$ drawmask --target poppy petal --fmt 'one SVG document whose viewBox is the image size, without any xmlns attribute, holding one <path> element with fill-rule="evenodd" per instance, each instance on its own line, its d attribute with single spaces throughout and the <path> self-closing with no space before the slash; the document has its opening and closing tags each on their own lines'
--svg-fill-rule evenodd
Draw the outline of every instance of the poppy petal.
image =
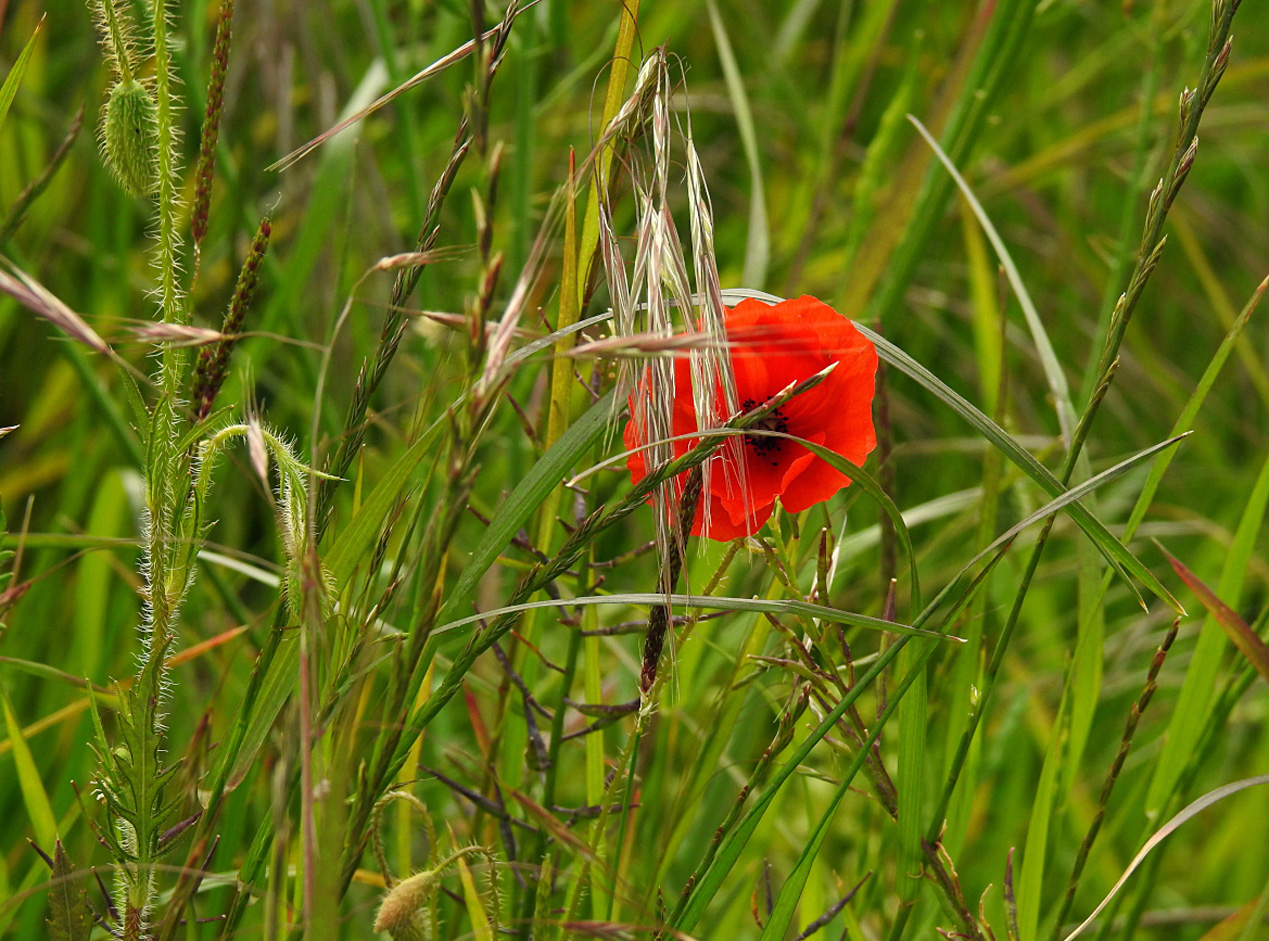
<svg viewBox="0 0 1269 941">
<path fill-rule="evenodd" d="M 790 400 L 759 423 L 759 428 L 786 432 L 834 451 L 860 465 L 877 444 L 871 414 L 877 359 L 875 347 L 848 321 L 819 300 L 807 295 L 773 305 L 747 298 L 727 313 L 726 324 L 737 397 L 742 408 L 747 410 L 763 403 L 791 384 L 804 380 L 835 363 L 838 367 L 814 388 Z M 789 440 L 755 434 L 742 438 L 743 478 L 735 464 L 736 447 L 722 449 L 711 460 L 709 485 L 691 532 L 700 536 L 706 508 L 710 519 L 710 538 L 727 540 L 753 534 L 770 518 L 777 497 L 790 512 L 798 512 L 825 500 L 850 483 L 849 478 L 805 448 Z M 676 389 L 672 419 L 674 435 L 692 436 L 698 429 L 688 359 L 679 359 L 674 367 Z M 646 474 L 646 457 L 633 453 L 626 462 L 636 483 Z M 626 448 L 636 447 L 639 439 L 633 419 L 625 429 Z M 694 437 L 674 442 L 674 455 L 681 455 L 696 443 Z"/>
</svg>

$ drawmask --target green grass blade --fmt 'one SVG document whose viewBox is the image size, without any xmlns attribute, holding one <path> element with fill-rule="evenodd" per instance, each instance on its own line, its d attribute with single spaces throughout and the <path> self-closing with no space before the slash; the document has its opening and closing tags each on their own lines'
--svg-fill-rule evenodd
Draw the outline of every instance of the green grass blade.
<svg viewBox="0 0 1269 941">
<path fill-rule="evenodd" d="M 743 281 L 747 286 L 760 288 L 765 283 L 770 254 L 770 242 L 764 185 L 754 121 L 742 75 L 723 21 L 713 0 L 707 0 L 707 8 L 729 96 L 735 116 L 737 128 L 750 174 L 751 191 L 743 276 Z"/>
<path fill-rule="evenodd" d="M 372 548 L 391 509 L 398 501 L 418 466 L 433 452 L 437 439 L 446 426 L 442 420 L 428 428 L 410 448 L 396 459 L 359 508 L 332 547 L 325 561 L 337 584 L 342 584 L 349 578 L 358 563 L 369 556 Z"/>
<path fill-rule="evenodd" d="M 478 621 L 516 612 L 562 606 L 620 605 L 652 607 L 666 603 L 667 596 L 671 606 L 742 612 L 763 612 L 821 619 L 878 631 L 940 639 L 956 639 L 943 634 L 873 617 L 794 599 L 766 599 L 655 593 L 622 593 L 609 595 L 575 597 L 561 600 L 549 599 L 493 609 L 439 625 L 434 633 L 453 630 Z"/>
<path fill-rule="evenodd" d="M 1177 212 L 1175 206 L 1170 216 L 1173 232 L 1203 289 L 1208 303 L 1223 327 L 1232 333 L 1243 316 L 1236 315 L 1228 295 L 1204 250 L 1200 240 L 1186 212 Z M 1237 342 L 1237 351 L 1246 375 L 1255 387 L 1262 402 L 1269 404 L 1269 372 L 1250 339 L 1240 337 Z M 1263 284 L 1256 290 L 1256 295 L 1263 294 Z"/>
<path fill-rule="evenodd" d="M 1062 509 L 1079 505 L 1077 501 L 1104 485 L 1121 476 L 1129 470 L 1162 451 L 1172 447 L 1188 436 L 1189 433 L 1173 437 L 1150 447 L 1120 462 L 1077 486 L 1065 491 L 1061 496 L 1029 514 L 1009 528 L 975 556 L 966 568 L 973 565 L 1029 527 Z"/>
<path fill-rule="evenodd" d="M 82 126 L 85 108 L 81 105 L 76 113 L 66 134 L 44 167 L 30 183 L 25 187 L 0 221 L 0 249 L 3 249 L 26 218 L 29 209 L 45 190 L 69 154 Z"/>
<path fill-rule="evenodd" d="M 580 294 L 578 286 L 577 224 L 575 157 L 570 149 L 568 177 L 565 185 L 563 254 L 556 329 L 561 334 L 555 343 L 555 356 L 550 369 L 550 395 L 548 403 L 545 447 L 550 450 L 572 420 L 575 385 L 573 361 L 566 356 L 575 344 L 575 334 L 567 331 L 577 323 L 580 313 Z M 535 545 L 542 551 L 549 553 L 563 488 L 555 487 L 545 500 L 539 514 Z"/>
<path fill-rule="evenodd" d="M 952 161 L 921 122 L 912 115 L 908 115 L 909 120 L 934 151 L 938 159 L 950 174 L 982 226 L 998 257 L 1023 311 L 1056 405 L 1063 439 L 1069 447 L 1076 420 L 1068 384 L 1047 332 L 1006 245 L 980 203 Z"/>
<path fill-rule="evenodd" d="M 79 563 L 79 577 L 75 586 L 76 602 L 72 646 L 75 652 L 74 669 L 81 677 L 103 677 L 101 668 L 105 650 L 115 636 L 116 625 L 108 619 L 114 576 L 112 569 L 115 560 L 108 551 L 87 554 Z M 87 530 L 97 536 L 112 537 L 130 535 L 130 523 L 125 486 L 118 472 L 110 472 L 99 481 Z"/>
<path fill-rule="evenodd" d="M 903 117 L 913 105 L 922 75 L 919 65 L 923 43 L 923 33 L 918 32 L 912 42 L 903 79 L 882 116 L 877 132 L 869 143 L 852 195 L 851 221 L 845 242 L 845 259 L 847 267 L 855 257 L 872 223 L 879 192 L 890 179 L 904 125 Z M 875 14 L 886 11 L 886 4 L 869 4 L 868 14 L 875 21 L 885 22 Z M 821 149 L 831 151 L 831 141 Z M 849 52 L 838 58 L 838 64 Z"/>
<path fill-rule="evenodd" d="M 1269 279 L 1265 279 L 1258 286 L 1238 316 L 1234 319 L 1172 427 L 1171 434 L 1176 435 L 1193 426 L 1201 409 L 1231 353 L 1240 348 L 1243 331 L 1269 285 Z M 1125 525 L 1121 540 L 1126 544 L 1133 538 L 1147 513 L 1176 452 L 1168 449 L 1156 457 Z M 1070 752 L 1072 760 L 1065 769 L 1062 791 L 1068 793 L 1073 785 L 1078 755 L 1081 751 L 1078 739 L 1080 728 L 1078 717 L 1073 716 Z M 1094 682 L 1088 678 L 1096 671 L 1087 667 L 1095 657 L 1100 666 L 1100 656 L 1093 651 L 1077 648 L 1075 660 L 1076 683 Z M 1108 588 L 1112 573 L 1108 571 L 1101 580 L 1099 591 L 1090 599 L 1090 615 L 1104 621 L 1102 601 Z M 1091 635 L 1086 645 L 1081 632 L 1081 647 L 1092 646 L 1094 639 Z M 1086 614 L 1081 612 L 1082 629 Z"/>
<path fill-rule="evenodd" d="M 1244 328 L 1257 307 L 1269 285 L 1269 278 L 1262 280 L 1218 347 L 1183 409 L 1173 426 L 1171 433 L 1175 435 L 1193 426 L 1195 419 L 1231 352 L 1237 347 Z M 1132 538 L 1144 517 L 1176 452 L 1168 452 L 1160 455 L 1151 470 L 1126 524 L 1123 538 L 1125 542 Z"/>
<path fill-rule="evenodd" d="M 621 7 L 618 31 L 606 93 L 600 132 L 601 137 L 617 114 L 624 98 L 626 84 L 632 62 L 637 34 L 640 0 L 627 0 Z M 592 261 L 596 255 L 600 237 L 599 220 L 599 193 L 608 189 L 610 172 L 615 150 L 615 141 L 608 141 L 602 150 L 588 192 L 583 219 L 578 257 L 577 285 L 579 308 L 583 301 Z"/>
<path fill-rule="evenodd" d="M 895 889 L 901 906 L 909 907 L 915 904 L 923 883 L 920 877 L 922 855 L 923 797 L 926 775 L 926 750 L 928 730 L 928 685 L 925 664 L 930 652 L 908 644 L 899 659 L 898 673 L 906 678 L 894 695 L 901 698 L 898 709 L 898 763 L 895 784 L 898 791 L 898 854 Z"/>
<path fill-rule="evenodd" d="M 15 714 L 6 687 L 0 684 L 0 706 L 3 710 L 5 722 L 23 801 L 37 843 L 43 848 L 52 849 L 58 835 L 56 818 L 32 753 L 23 735 L 22 727 Z"/>
<path fill-rule="evenodd" d="M 457 862 L 463 890 L 463 899 L 470 919 L 473 937 L 478 941 L 493 941 L 494 935 L 487 912 L 485 910 L 484 901 L 469 868 L 463 859 L 459 858 Z"/>
<path fill-rule="evenodd" d="M 1242 618 L 1222 601 L 1178 559 L 1163 550 L 1165 556 L 1179 576 L 1198 597 L 1209 614 L 1217 620 L 1239 650 L 1259 673 L 1269 682 L 1269 648 Z"/>
<path fill-rule="evenodd" d="M 821 445 L 793 436 L 787 436 L 806 448 L 846 475 L 873 498 L 890 519 L 899 540 L 909 561 L 909 572 L 911 581 L 912 607 L 919 611 L 922 607 L 920 584 L 915 555 L 907 525 L 901 512 L 891 498 L 885 493 L 876 479 L 851 461 Z"/>
<path fill-rule="evenodd" d="M 1226 798 L 1251 787 L 1269 784 L 1269 774 L 1236 781 L 1211 791 L 1188 805 L 1149 838 L 1109 893 L 1085 921 L 1063 939 L 1063 941 L 1074 941 L 1096 918 L 1122 887 L 1129 877 L 1154 848 L 1178 828 L 1208 807 Z"/>
<path fill-rule="evenodd" d="M 495 514 L 462 573 L 451 589 L 438 617 L 443 621 L 456 613 L 460 604 L 471 597 L 480 579 L 583 454 L 590 450 L 602 435 L 609 422 L 614 399 L 611 391 L 593 406 L 564 432 L 556 443 L 539 459 L 505 500 Z"/>
<path fill-rule="evenodd" d="M 934 394 L 970 424 L 1051 496 L 1057 497 L 1065 490 L 1059 480 L 993 421 L 899 348 L 863 325 L 856 323 L 857 328 L 876 344 L 880 356 Z M 1184 610 L 1156 577 L 1117 539 L 1111 534 L 1104 524 L 1078 503 L 1070 506 L 1070 515 L 1094 543 L 1108 562 L 1126 578 L 1131 574 L 1161 600 L 1178 612 Z"/>
<path fill-rule="evenodd" d="M 1033 21 L 1036 4 L 1022 0 L 1003 0 L 992 7 L 980 8 L 990 20 L 960 86 L 941 133 L 945 148 L 955 163 L 966 164 L 975 145 L 983 136 L 981 132 L 1006 77 L 1011 74 Z M 917 266 L 923 258 L 935 226 L 941 217 L 953 184 L 947 176 L 932 169 L 925 174 L 914 206 L 899 219 L 879 219 L 874 231 L 882 224 L 904 225 L 902 240 L 884 264 L 884 271 L 876 288 L 863 298 L 849 288 L 845 306 L 848 313 L 857 314 L 866 299 L 866 312 L 860 319 L 889 323 L 891 314 L 909 286 Z M 973 32 L 981 28 L 976 23 Z"/>
<path fill-rule="evenodd" d="M 62 670 L 44 662 L 5 656 L 0 656 L 0 664 L 39 678 L 65 685 L 73 689 L 87 689 L 89 685 L 82 676 Z M 99 692 L 99 699 L 111 700 L 113 696 L 113 688 L 103 693 Z"/>
<path fill-rule="evenodd" d="M 1036 786 L 1026 838 L 1023 859 L 1015 890 L 1019 936 L 1019 941 L 1036 941 L 1040 910 L 1043 897 L 1043 878 L 1052 816 L 1054 808 L 1065 738 L 1064 727 L 1069 721 L 1068 697 L 1064 696 L 1050 736 L 1039 780 Z"/>
<path fill-rule="evenodd" d="M 403 71 L 397 46 L 398 38 L 393 35 L 393 25 L 390 21 L 386 3 L 381 1 L 368 4 L 375 39 L 386 68 L 388 81 L 393 87 L 398 87 L 407 79 Z M 401 153 L 408 166 L 415 167 L 421 164 L 422 149 L 416 109 L 407 106 L 397 109 L 397 116 L 401 123 L 401 133 L 395 136 L 400 146 Z M 409 218 L 414 219 L 424 218 L 425 195 L 420 174 L 408 173 L 405 180 L 410 200 Z"/>
<path fill-rule="evenodd" d="M 1080 540 L 1076 545 L 1078 606 L 1079 618 L 1076 647 L 1068 674 L 1068 684 L 1071 694 L 1070 726 L 1060 785 L 1060 801 L 1070 796 L 1091 729 L 1102 686 L 1105 633 L 1105 609 L 1102 603 L 1100 567 L 1096 551 L 1086 540 Z"/>
<path fill-rule="evenodd" d="M 998 400 L 1001 390 L 1001 378 L 1006 350 L 1004 328 L 998 299 L 997 266 L 991 264 L 981 228 L 972 211 L 962 199 L 960 217 L 969 278 L 974 344 L 974 360 L 984 412 L 1000 419 Z"/>
<path fill-rule="evenodd" d="M 0 125 L 2 125 L 16 93 L 18 87 L 27 68 L 37 39 L 45 18 L 45 13 L 40 19 L 27 42 L 0 87 Z"/>
<path fill-rule="evenodd" d="M 1146 799 L 1147 813 L 1159 813 L 1167 802 L 1209 719 L 1222 658 L 1228 646 L 1228 638 L 1215 617 L 1209 614 L 1203 621 L 1196 646 L 1170 721 L 1166 739 Z M 1216 593 L 1226 604 L 1236 607 L 1239 603 L 1248 569 L 1269 503 L 1269 458 L 1263 465 L 1249 496 L 1233 541 L 1226 556 Z"/>
<path fill-rule="evenodd" d="M 282 263 L 282 273 L 274 295 L 262 314 L 259 329 L 263 331 L 277 330 L 281 319 L 296 335 L 306 335 L 307 328 L 300 317 L 307 304 L 303 299 L 311 287 L 313 272 L 322 254 L 330 250 L 333 230 L 345 205 L 347 190 L 353 183 L 352 169 L 357 139 L 356 132 L 336 135 L 324 152 L 312 188 L 313 196 L 308 205 L 290 254 Z M 387 80 L 386 68 L 379 62 L 368 69 L 343 110 L 344 115 L 357 113 L 382 89 Z"/>
<path fill-rule="evenodd" d="M 227 769 L 222 765 L 211 778 L 218 781 L 225 772 L 225 792 L 233 791 L 244 780 L 278 716 L 295 689 L 298 681 L 299 648 L 298 633 L 291 630 L 281 639 L 268 665 L 268 670 L 248 711 L 240 714 L 238 721 L 244 726 L 240 738 L 234 738 L 237 747 L 223 751 L 224 761 L 234 762 Z"/>
</svg>

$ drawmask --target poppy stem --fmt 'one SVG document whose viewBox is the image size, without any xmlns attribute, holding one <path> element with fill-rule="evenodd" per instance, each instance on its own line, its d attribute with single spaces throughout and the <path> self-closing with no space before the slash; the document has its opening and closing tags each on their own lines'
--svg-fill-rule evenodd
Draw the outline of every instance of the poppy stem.
<svg viewBox="0 0 1269 941">
<path fill-rule="evenodd" d="M 698 507 L 703 485 L 701 468 L 699 464 L 690 471 L 680 500 L 678 524 L 674 538 L 670 542 L 662 573 L 662 587 L 667 596 L 675 590 L 682 566 L 684 537 L 691 529 Z M 670 622 L 670 608 L 667 603 L 652 608 L 648 620 L 648 629 L 644 646 L 641 677 L 641 693 L 646 696 L 654 684 L 668 626 Z"/>
</svg>

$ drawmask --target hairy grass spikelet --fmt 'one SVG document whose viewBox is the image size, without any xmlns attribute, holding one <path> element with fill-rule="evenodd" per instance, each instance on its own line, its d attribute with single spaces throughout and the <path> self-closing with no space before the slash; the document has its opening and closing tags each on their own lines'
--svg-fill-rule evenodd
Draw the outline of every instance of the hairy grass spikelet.
<svg viewBox="0 0 1269 941">
<path fill-rule="evenodd" d="M 442 876 L 457 865 L 461 867 L 463 858 L 472 856 L 489 858 L 488 850 L 478 844 L 459 848 L 442 859 L 432 868 L 421 871 L 393 885 L 383 898 L 374 923 L 375 931 L 388 933 L 394 941 L 432 941 L 437 925 L 436 900 Z M 486 897 L 497 911 L 497 896 L 496 879 L 491 878 Z"/>
<path fill-rule="evenodd" d="M 374 930 L 381 932 L 386 932 L 396 941 L 431 941 L 431 920 L 427 909 L 434 904 L 442 870 L 438 868 L 418 873 L 403 880 L 385 894 L 374 923 Z"/>
<path fill-rule="evenodd" d="M 133 78 L 115 84 L 103 112 L 101 139 L 103 159 L 122 188 L 134 196 L 147 196 L 154 192 L 157 184 L 158 140 L 157 106 L 150 90 Z"/>
</svg>

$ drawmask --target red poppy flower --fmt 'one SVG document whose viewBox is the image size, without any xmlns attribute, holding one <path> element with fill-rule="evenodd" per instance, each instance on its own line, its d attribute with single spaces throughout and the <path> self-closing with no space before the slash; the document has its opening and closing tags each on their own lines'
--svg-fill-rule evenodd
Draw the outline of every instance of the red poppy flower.
<svg viewBox="0 0 1269 941">
<path fill-rule="evenodd" d="M 823 446 L 860 465 L 877 443 L 871 413 L 877 358 L 875 347 L 845 318 L 814 297 L 804 296 L 772 305 L 748 298 L 727 312 L 725 323 L 739 403 L 746 411 L 762 404 L 792 383 L 808 378 L 835 362 L 838 366 L 819 386 L 797 396 L 767 416 L 758 427 L 784 432 Z M 849 484 L 849 478 L 799 444 L 783 438 L 747 434 L 743 439 L 744 488 L 736 468 L 727 463 L 722 449 L 712 457 L 710 483 L 700 502 L 709 508 L 711 538 L 724 541 L 753 534 L 771 517 L 777 496 L 789 512 L 799 512 L 825 500 Z M 686 357 L 675 361 L 675 398 L 671 429 L 675 436 L 692 434 L 698 430 L 692 392 L 690 364 Z M 626 461 L 636 484 L 647 474 L 644 452 L 635 450 Z M 624 441 L 629 450 L 643 445 L 633 419 L 625 426 Z M 673 442 L 676 458 L 697 444 L 693 438 Z M 691 534 L 701 536 L 703 514 L 698 510 Z"/>
</svg>

